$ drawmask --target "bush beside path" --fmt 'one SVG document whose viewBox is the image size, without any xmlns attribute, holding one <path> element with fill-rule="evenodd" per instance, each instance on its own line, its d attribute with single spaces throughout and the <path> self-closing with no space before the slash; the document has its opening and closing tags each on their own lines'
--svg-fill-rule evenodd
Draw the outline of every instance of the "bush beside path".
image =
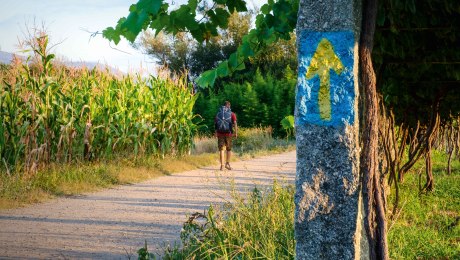
<svg viewBox="0 0 460 260">
<path fill-rule="evenodd" d="M 160 252 L 168 244 L 172 245 L 179 242 L 181 229 L 188 216 L 196 212 L 203 212 L 210 204 L 221 203 L 229 200 L 228 190 L 233 186 L 240 191 L 250 191 L 256 186 L 260 189 L 271 187 L 274 179 L 293 184 L 295 177 L 295 151 L 232 163 L 233 171 L 219 171 L 217 165 L 161 177 L 131 185 L 125 185 L 94 193 L 57 199 L 23 208 L 0 211 L 0 258 L 15 259 L 76 259 L 137 259 L 137 250 L 147 242 L 150 252 Z"/>
</svg>

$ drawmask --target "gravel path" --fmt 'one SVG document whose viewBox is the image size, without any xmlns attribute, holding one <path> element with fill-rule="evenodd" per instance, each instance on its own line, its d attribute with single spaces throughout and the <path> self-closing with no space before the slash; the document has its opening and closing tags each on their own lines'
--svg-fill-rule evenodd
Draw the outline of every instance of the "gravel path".
<svg viewBox="0 0 460 260">
<path fill-rule="evenodd" d="M 212 203 L 222 202 L 228 197 L 225 191 L 232 179 L 239 190 L 250 190 L 255 186 L 271 186 L 273 179 L 283 180 L 293 183 L 295 178 L 295 151 L 232 163 L 233 171 L 219 171 L 217 166 L 203 168 L 161 177 L 133 185 L 125 185 L 95 193 L 57 199 L 24 208 L 0 211 L 0 259 L 137 259 L 137 251 L 147 241 L 150 251 L 160 252 L 160 247 L 179 241 L 180 229 L 187 216 L 195 212 L 202 212 Z"/>
</svg>

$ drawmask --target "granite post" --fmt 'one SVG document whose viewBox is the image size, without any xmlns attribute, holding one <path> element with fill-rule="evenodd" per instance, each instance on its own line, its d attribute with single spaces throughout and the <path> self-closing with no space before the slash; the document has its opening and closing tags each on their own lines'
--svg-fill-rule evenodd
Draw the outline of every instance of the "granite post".
<svg viewBox="0 0 460 260">
<path fill-rule="evenodd" d="M 297 149 L 297 166 L 295 202 L 296 206 L 295 219 L 296 259 L 368 259 L 368 244 L 363 224 L 363 204 L 361 194 L 359 167 L 358 58 L 358 49 L 361 19 L 361 0 L 301 0 L 297 25 L 298 69 L 298 82 L 296 92 L 296 104 L 295 113 Z"/>
</svg>

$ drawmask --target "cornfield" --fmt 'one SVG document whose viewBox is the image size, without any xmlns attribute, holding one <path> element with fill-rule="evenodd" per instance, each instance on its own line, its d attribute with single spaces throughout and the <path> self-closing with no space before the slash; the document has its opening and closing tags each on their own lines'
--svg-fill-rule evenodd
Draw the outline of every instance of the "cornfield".
<svg viewBox="0 0 460 260">
<path fill-rule="evenodd" d="M 35 51 L 41 59 L 38 65 L 33 66 L 28 63 L 13 64 L 2 68 L 0 76 L 0 148 L 1 170 L 10 173 L 14 170 L 34 171 L 53 162 L 66 163 L 78 160 L 88 160 L 102 158 L 110 158 L 115 155 L 132 155 L 137 156 L 149 154 L 161 155 L 186 153 L 190 151 L 196 126 L 193 122 L 194 115 L 192 110 L 196 97 L 183 79 L 176 80 L 151 77 L 146 79 L 136 76 L 125 76 L 118 78 L 105 71 L 82 69 L 70 69 L 64 66 L 53 66 L 51 62 L 55 55 Z"/>
</svg>

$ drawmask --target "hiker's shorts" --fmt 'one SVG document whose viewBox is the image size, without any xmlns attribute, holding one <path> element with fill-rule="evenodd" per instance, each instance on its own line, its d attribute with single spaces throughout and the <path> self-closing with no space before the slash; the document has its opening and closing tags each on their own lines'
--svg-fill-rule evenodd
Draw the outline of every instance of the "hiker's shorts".
<svg viewBox="0 0 460 260">
<path fill-rule="evenodd" d="M 230 136 L 219 136 L 218 139 L 218 147 L 219 151 L 223 151 L 225 146 L 227 151 L 231 151 L 232 147 L 232 137 Z"/>
</svg>

